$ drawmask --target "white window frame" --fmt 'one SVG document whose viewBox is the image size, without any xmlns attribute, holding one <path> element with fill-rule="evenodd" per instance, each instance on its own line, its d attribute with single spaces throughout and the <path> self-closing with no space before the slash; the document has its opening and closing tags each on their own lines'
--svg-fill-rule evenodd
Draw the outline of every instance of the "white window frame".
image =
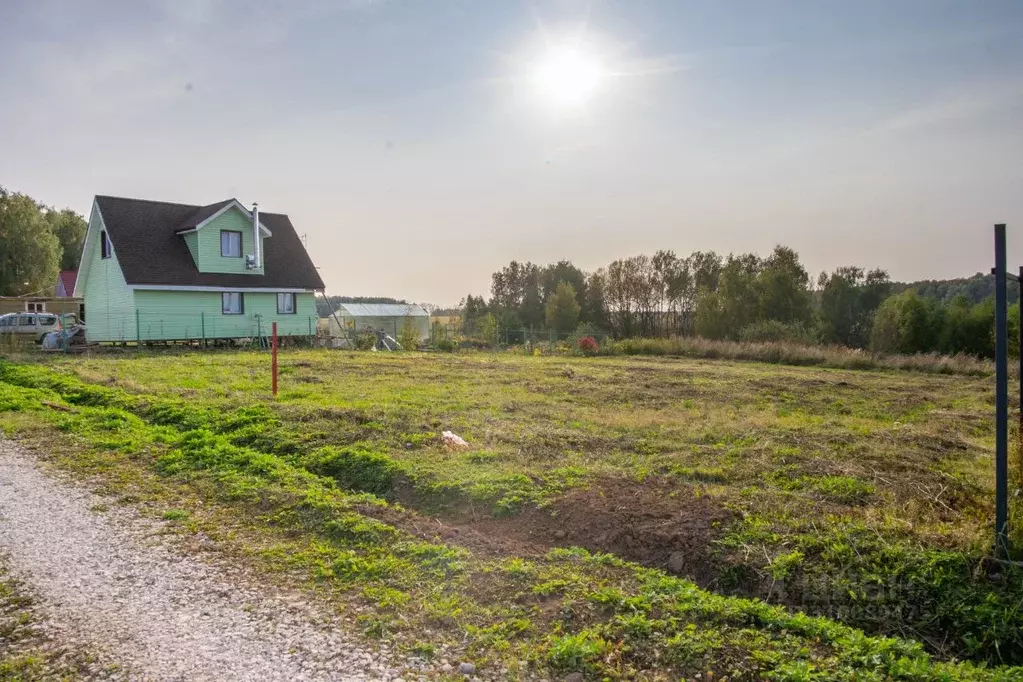
<svg viewBox="0 0 1023 682">
<path fill-rule="evenodd" d="M 241 258 L 243 249 L 243 239 L 242 232 L 237 230 L 220 230 L 220 239 L 221 257 L 230 258 Z M 224 241 L 225 235 L 237 236 L 237 254 L 225 253 L 225 243 Z M 231 246 L 230 240 L 227 246 Z"/>
<path fill-rule="evenodd" d="M 46 312 L 45 302 L 25 302 L 25 312 L 37 313 L 42 312 Z"/>
<path fill-rule="evenodd" d="M 297 313 L 297 301 L 296 294 L 292 292 L 279 292 L 277 295 L 277 313 L 281 315 L 292 315 Z M 282 309 L 282 301 L 290 301 L 290 311 L 287 304 Z"/>
<path fill-rule="evenodd" d="M 244 314 L 244 294 L 241 292 L 222 292 L 222 315 L 240 315 Z M 237 309 L 230 305 L 237 299 Z"/>
</svg>

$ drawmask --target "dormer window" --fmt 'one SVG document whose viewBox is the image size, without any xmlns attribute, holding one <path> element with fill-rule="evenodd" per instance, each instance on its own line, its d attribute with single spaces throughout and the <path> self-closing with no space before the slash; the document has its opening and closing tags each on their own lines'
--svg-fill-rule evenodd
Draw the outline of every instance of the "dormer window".
<svg viewBox="0 0 1023 682">
<path fill-rule="evenodd" d="M 221 257 L 240 258 L 242 255 L 242 233 L 239 231 L 223 230 L 220 233 L 221 249 Z"/>
</svg>

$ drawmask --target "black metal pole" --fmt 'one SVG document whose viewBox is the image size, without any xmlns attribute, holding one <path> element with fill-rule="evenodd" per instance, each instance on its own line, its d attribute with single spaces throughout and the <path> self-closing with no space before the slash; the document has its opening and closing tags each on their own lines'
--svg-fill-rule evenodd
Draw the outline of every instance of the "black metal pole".
<svg viewBox="0 0 1023 682">
<path fill-rule="evenodd" d="M 995 552 L 998 557 L 1007 557 L 1007 437 L 1008 415 L 1007 403 L 1008 391 L 1007 352 L 1006 261 L 1006 224 L 996 224 L 994 228 L 995 244 L 995 292 L 996 414 L 995 468 L 996 480 L 995 539 Z"/>
</svg>

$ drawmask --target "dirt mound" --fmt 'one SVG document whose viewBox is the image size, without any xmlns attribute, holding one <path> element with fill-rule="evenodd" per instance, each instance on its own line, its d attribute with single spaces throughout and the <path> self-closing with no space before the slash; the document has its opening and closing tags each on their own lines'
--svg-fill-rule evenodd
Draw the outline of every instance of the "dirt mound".
<svg viewBox="0 0 1023 682">
<path fill-rule="evenodd" d="M 584 489 L 573 490 L 544 508 L 529 508 L 512 517 L 483 519 L 468 525 L 471 530 L 490 538 L 502 537 L 526 546 L 579 546 L 592 551 L 610 553 L 644 565 L 668 570 L 691 577 L 701 584 L 711 584 L 718 572 L 712 565 L 711 544 L 723 531 L 726 522 L 733 517 L 719 498 L 699 494 L 696 487 L 651 478 L 643 482 L 624 479 L 605 479 Z"/>
<path fill-rule="evenodd" d="M 712 542 L 721 535 L 734 514 L 725 509 L 721 498 L 700 494 L 698 487 L 661 479 L 648 479 L 642 482 L 629 479 L 603 479 L 585 488 L 573 490 L 543 507 L 527 507 L 515 515 L 499 518 L 472 516 L 451 509 L 451 516 L 438 518 L 410 510 L 391 507 L 370 507 L 359 510 L 424 539 L 467 547 L 477 553 L 490 556 L 534 556 L 543 554 L 552 547 L 578 546 L 594 552 L 610 553 L 631 561 L 690 577 L 703 586 L 712 585 L 720 571 L 711 557 Z"/>
</svg>

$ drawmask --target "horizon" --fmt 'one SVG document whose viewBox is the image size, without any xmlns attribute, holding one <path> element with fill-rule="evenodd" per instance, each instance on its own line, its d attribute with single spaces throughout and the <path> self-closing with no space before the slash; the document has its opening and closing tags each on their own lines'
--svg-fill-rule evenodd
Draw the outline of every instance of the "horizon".
<svg viewBox="0 0 1023 682">
<path fill-rule="evenodd" d="M 543 264 L 565 259 L 590 272 L 614 260 L 657 250 L 769 253 L 776 243 L 796 250 L 810 275 L 844 265 L 884 269 L 899 282 L 967 277 L 989 271 L 994 222 L 1009 224 L 1009 262 L 1023 262 L 1022 198 L 1023 168 L 1023 5 L 1013 1 L 881 3 L 741 2 L 726 7 L 713 3 L 567 1 L 473 6 L 454 0 L 425 7 L 401 0 L 269 2 L 107 2 L 88 8 L 59 0 L 14 3 L 0 32 L 0 57 L 19 66 L 0 75 L 0 125 L 13 132 L 0 159 L 0 184 L 56 208 L 70 207 L 88 217 L 93 195 L 103 194 L 191 204 L 208 204 L 231 196 L 291 218 L 332 295 L 392 297 L 450 307 L 467 295 L 490 294 L 490 274 L 513 260 Z"/>
</svg>

